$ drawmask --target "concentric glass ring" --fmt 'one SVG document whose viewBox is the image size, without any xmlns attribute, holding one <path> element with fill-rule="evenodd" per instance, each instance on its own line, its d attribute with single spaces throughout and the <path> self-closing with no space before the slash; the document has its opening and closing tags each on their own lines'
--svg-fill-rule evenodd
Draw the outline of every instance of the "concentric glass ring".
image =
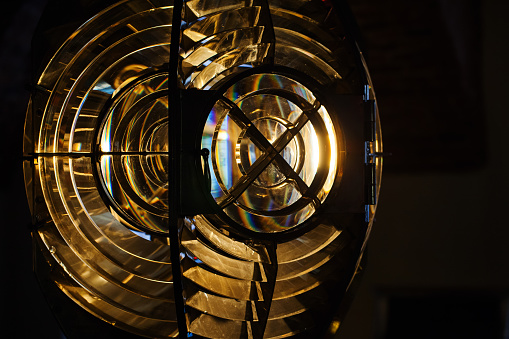
<svg viewBox="0 0 509 339">
<path fill-rule="evenodd" d="M 176 336 L 177 328 L 170 249 L 167 243 L 153 234 L 162 232 L 167 213 L 167 129 L 168 125 L 167 70 L 173 9 L 171 1 L 123 0 L 97 14 L 72 34 L 53 57 L 36 82 L 41 95 L 33 96 L 27 115 L 27 124 L 33 123 L 31 144 L 25 143 L 25 152 L 33 155 L 34 189 L 27 188 L 44 198 L 38 206 L 46 210 L 48 221 L 35 232 L 40 242 L 63 273 L 56 280 L 57 285 L 64 293 L 89 312 L 119 328 L 145 336 L 166 337 Z M 30 107 L 42 108 L 43 115 L 38 118 Z"/>
<path fill-rule="evenodd" d="M 243 175 L 247 175 L 247 169 L 253 165 L 262 152 L 259 149 L 249 138 L 246 126 L 240 134 L 235 147 L 237 164 Z M 281 152 L 282 157 L 291 167 L 294 172 L 300 173 L 304 165 L 305 151 L 304 140 L 299 132 Z M 272 144 L 276 139 L 278 135 L 280 135 L 289 129 L 296 128 L 291 122 L 285 119 L 274 117 L 255 118 L 252 123 L 257 129 L 267 131 L 269 135 L 266 139 Z M 272 188 L 278 186 L 288 183 L 290 179 L 285 177 L 281 172 L 272 170 L 266 168 L 252 183 L 252 185 L 268 188 Z M 275 165 L 269 164 L 268 167 Z M 274 175 L 271 178 L 270 174 Z"/>
<path fill-rule="evenodd" d="M 112 206 L 118 214 L 120 220 L 130 226 L 134 226 L 141 230 L 164 233 L 167 229 L 168 207 L 168 108 L 167 84 L 168 76 L 166 72 L 155 74 L 126 85 L 111 106 L 106 110 L 104 119 L 98 134 L 99 143 L 98 148 L 99 176 Z"/>
<path fill-rule="evenodd" d="M 317 99 L 313 93 L 302 84 L 284 75 L 263 73 L 249 76 L 240 80 L 226 90 L 210 112 L 202 139 L 202 147 L 211 149 L 212 194 L 227 215 L 242 227 L 262 233 L 272 233 L 287 230 L 299 225 L 312 216 L 327 196 L 335 179 L 338 168 L 338 144 L 336 133 L 338 126 L 334 126 L 327 110 Z M 236 164 L 232 164 L 230 159 L 236 159 Z"/>
</svg>

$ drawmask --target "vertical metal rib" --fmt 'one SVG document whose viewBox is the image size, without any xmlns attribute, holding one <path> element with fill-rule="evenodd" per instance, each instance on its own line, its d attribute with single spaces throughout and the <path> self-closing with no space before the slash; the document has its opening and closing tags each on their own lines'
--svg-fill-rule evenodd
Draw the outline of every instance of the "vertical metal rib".
<svg viewBox="0 0 509 339">
<path fill-rule="evenodd" d="M 264 27 L 264 30 L 262 38 L 262 42 L 269 44 L 269 48 L 265 63 L 270 65 L 274 65 L 275 45 L 276 41 L 273 23 L 268 2 L 268 0 L 254 0 L 253 4 L 261 7 L 260 17 L 259 21 L 259 25 Z"/>
<path fill-rule="evenodd" d="M 179 231 L 182 223 L 179 215 L 180 207 L 180 151 L 180 118 L 181 114 L 179 81 L 177 72 L 179 59 L 181 17 L 183 5 L 183 0 L 175 0 L 174 5 L 172 23 L 168 78 L 169 76 L 168 95 L 169 106 L 168 108 L 169 122 L 168 126 L 169 130 L 169 158 L 170 164 L 169 185 L 170 189 L 169 218 L 169 229 L 168 233 L 170 245 L 174 291 L 174 295 L 179 333 L 179 337 L 183 338 L 187 337 L 187 326 L 185 316 L 183 294 L 182 275 L 180 263 L 180 250 Z"/>
</svg>

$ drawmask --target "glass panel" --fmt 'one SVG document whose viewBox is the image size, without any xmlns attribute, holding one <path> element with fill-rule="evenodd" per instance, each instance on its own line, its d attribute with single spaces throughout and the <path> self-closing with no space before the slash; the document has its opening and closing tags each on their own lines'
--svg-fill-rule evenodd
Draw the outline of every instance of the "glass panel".
<svg viewBox="0 0 509 339">
<path fill-rule="evenodd" d="M 277 255 L 279 264 L 287 263 L 305 258 L 319 251 L 326 246 L 340 235 L 342 231 L 338 230 L 334 225 L 320 224 L 305 234 L 296 239 L 278 244 L 277 251 Z"/>
<path fill-rule="evenodd" d="M 193 23 L 187 28 L 183 32 L 184 39 L 183 46 L 186 50 L 190 48 L 192 44 L 215 35 L 221 32 L 232 30 L 240 30 L 244 28 L 253 27 L 257 25 L 260 12 L 260 7 L 245 7 L 229 11 L 222 12 L 208 16 L 199 21 Z M 186 42 L 186 38 L 193 42 Z"/>
<path fill-rule="evenodd" d="M 252 283 L 249 281 L 235 279 L 222 276 L 204 269 L 198 266 L 196 266 L 185 269 L 183 273 L 184 277 L 210 292 L 230 298 L 242 300 L 263 300 L 263 296 L 261 294 L 257 294 L 257 283 Z"/>
<path fill-rule="evenodd" d="M 269 262 L 270 245 L 253 242 L 247 243 L 233 240 L 212 227 L 204 217 L 197 217 L 192 224 L 187 223 L 182 235 L 182 246 L 186 255 L 183 261 L 184 275 L 184 285 L 186 289 L 186 306 L 189 330 L 196 334 L 204 334 L 208 326 L 214 326 L 208 332 L 209 337 L 213 331 L 215 337 L 262 337 L 265 320 L 268 315 L 269 307 L 276 274 L 275 256 Z"/>
<path fill-rule="evenodd" d="M 310 45 L 317 44 L 321 45 L 331 51 L 334 51 L 342 45 L 343 36 L 337 35 L 342 33 L 340 27 L 335 27 L 335 32 L 327 27 L 326 24 L 335 17 L 333 10 L 324 6 L 318 1 L 314 1 L 270 0 L 270 10 L 275 30 L 281 27 L 285 29 L 297 33 L 294 35 L 302 35 L 313 41 Z M 314 7 L 313 10 L 308 10 Z"/>
<path fill-rule="evenodd" d="M 331 301 L 327 299 L 328 297 L 326 291 L 322 286 L 318 287 L 295 297 L 289 297 L 289 298 L 273 300 L 269 316 L 269 320 L 279 319 L 288 317 L 308 311 L 320 305 L 326 305 Z"/>
<path fill-rule="evenodd" d="M 230 339 L 253 338 L 253 332 L 249 322 L 229 321 L 206 314 L 197 314 L 196 317 L 188 316 L 188 327 L 190 332 L 208 338 L 218 338 Z"/>
<path fill-rule="evenodd" d="M 208 37 L 201 45 L 195 47 L 189 55 L 182 60 L 182 65 L 183 75 L 186 86 L 195 79 L 202 70 L 208 66 L 212 62 L 219 57 L 232 50 L 232 45 L 236 48 L 245 48 L 249 46 L 260 44 L 261 42 L 263 31 L 263 27 L 254 27 L 256 28 L 240 29 Z"/>
<path fill-rule="evenodd" d="M 331 282 L 331 278 L 335 279 L 333 275 L 337 275 L 338 279 L 345 278 L 340 274 L 345 272 L 341 272 L 340 269 L 344 264 L 340 266 L 337 264 L 338 256 L 334 256 L 334 260 L 328 262 L 315 271 L 285 280 L 277 281 L 274 291 L 274 300 L 278 299 L 282 299 L 299 295 L 315 288 L 327 281 L 329 283 Z M 335 291 L 331 291 L 333 296 Z"/>
<path fill-rule="evenodd" d="M 104 155 L 100 157 L 100 174 L 102 181 L 102 186 L 106 188 L 106 193 L 112 210 L 120 221 L 130 226 L 139 227 L 144 230 L 163 232 L 168 229 L 168 185 L 167 181 L 161 181 L 167 177 L 166 169 L 168 164 L 168 154 L 162 155 Z"/>
<path fill-rule="evenodd" d="M 124 86 L 124 91 L 116 99 L 108 110 L 104 119 L 104 124 L 99 132 L 100 152 L 148 152 L 155 153 L 168 151 L 168 99 L 167 95 L 168 85 L 168 78 L 167 73 L 161 73 Z"/>
<path fill-rule="evenodd" d="M 68 272 L 61 272 L 60 278 L 57 282 L 60 289 L 76 303 L 93 314 L 123 329 L 142 335 L 150 333 L 154 336 L 165 337 L 175 337 L 177 334 L 177 324 L 175 319 L 156 319 L 141 317 L 123 308 L 119 308 L 100 298 L 93 294 L 75 281 L 68 277 Z M 58 265 L 53 270 L 58 271 Z"/>
<path fill-rule="evenodd" d="M 27 130 L 34 121 L 36 136 L 40 134 L 33 165 L 25 161 L 26 182 L 33 190 L 36 212 L 48 208 L 53 222 L 45 223 L 34 237 L 42 241 L 45 252 L 56 261 L 53 267 L 57 286 L 86 310 L 122 329 L 146 336 L 157 337 L 176 336 L 177 328 L 169 244 L 167 239 L 148 234 L 127 222 L 129 215 L 123 215 L 112 205 L 123 193 L 116 188 L 121 187 L 134 194 L 132 200 L 148 210 L 157 210 L 148 221 L 160 228 L 167 218 L 168 132 L 167 69 L 172 13 L 171 1 L 124 0 L 97 15 L 77 30 L 54 56 L 40 78 L 31 104 L 42 113 L 32 116 L 32 105 L 27 116 Z M 113 147 L 99 149 L 101 140 L 114 143 Z M 25 139 L 25 151 L 30 150 L 34 141 Z M 112 120 L 115 125 L 107 125 L 107 119 Z M 143 213 L 135 209 L 137 217 Z M 154 8 L 155 3 L 165 7 Z M 133 202 L 128 208 L 136 207 Z"/>
<path fill-rule="evenodd" d="M 102 270 L 108 267 L 116 270 L 115 265 L 134 274 L 143 275 L 153 279 L 169 280 L 171 275 L 171 268 L 169 262 L 169 248 L 137 236 L 124 226 L 120 225 L 113 215 L 106 208 L 97 191 L 97 183 L 92 175 L 88 171 L 91 165 L 90 158 L 82 158 L 74 159 L 67 157 L 55 157 L 47 159 L 40 157 L 41 171 L 45 180 L 42 180 L 45 198 L 53 203 L 49 207 L 53 218 L 56 222 L 56 226 L 72 248 L 77 245 L 76 253 L 87 253 L 87 257 L 92 261 L 89 265 L 98 267 Z M 140 249 L 147 258 L 139 257 Z M 71 182 L 72 186 L 66 186 L 65 182 Z"/>
<path fill-rule="evenodd" d="M 214 1 L 198 0 L 186 2 L 186 20 L 188 24 L 184 31 L 182 42 L 182 73 L 186 87 L 202 89 L 208 89 L 212 87 L 236 68 L 250 68 L 268 62 L 269 52 L 273 39 L 266 39 L 264 32 L 272 31 L 270 27 L 265 27 L 270 18 L 260 18 L 262 7 L 247 3 L 241 3 L 228 0 Z M 259 19 L 265 23 L 260 24 Z"/>
<path fill-rule="evenodd" d="M 270 263 L 270 260 L 265 250 L 261 250 L 240 241 L 237 241 L 220 232 L 203 216 L 196 216 L 191 220 L 187 219 L 186 222 L 187 226 L 192 229 L 197 228 L 202 236 L 203 236 L 216 248 L 237 258 L 247 261 Z"/>
<path fill-rule="evenodd" d="M 84 296 L 93 295 L 87 309 L 95 309 L 96 305 L 103 305 L 100 314 L 106 313 L 108 319 L 114 316 L 116 321 L 134 325 L 136 316 L 145 318 L 147 324 L 164 327 L 172 332 L 166 325 L 157 324 L 157 320 L 169 325 L 168 319 L 175 319 L 175 308 L 171 298 L 173 294 L 171 280 L 171 268 L 168 262 L 158 262 L 142 258 L 139 254 L 143 253 L 161 258 L 161 245 L 141 238 L 122 226 L 102 207 L 96 191 L 97 184 L 87 170 L 91 163 L 89 158 L 52 157 L 39 157 L 44 195 L 46 200 L 52 202 L 48 206 L 56 226 L 47 225 L 39 231 L 39 235 L 54 258 L 70 276 L 86 289 L 73 288 L 68 290 L 66 284 L 60 285 L 74 300 L 81 300 Z M 134 255 L 122 248 L 123 244 L 137 255 Z M 166 244 L 164 251 L 169 253 L 169 248 Z M 102 224 L 94 224 L 98 219 Z"/>
<path fill-rule="evenodd" d="M 153 71 L 153 67 L 164 65 L 167 61 L 169 34 L 168 25 L 134 33 L 110 46 L 105 50 L 89 65 L 86 60 L 79 59 L 68 67 L 66 81 L 59 81 L 54 93 L 67 93 L 65 102 L 59 97 L 53 96 L 47 109 L 44 118 L 46 122 L 41 128 L 41 138 L 44 143 L 40 147 L 39 152 L 69 152 L 73 149 L 74 133 L 78 132 L 76 142 L 81 145 L 75 147 L 88 152 L 92 149 L 94 130 L 88 127 L 96 125 L 95 116 L 99 114 L 107 99 L 132 80 L 137 73 Z M 80 119 L 90 122 L 77 131 L 76 121 L 80 118 L 81 108 L 86 109 Z M 90 96 L 90 91 L 99 91 L 100 93 Z M 87 103 L 89 95 L 92 101 Z M 144 45 L 139 45 L 141 40 Z"/>
<path fill-rule="evenodd" d="M 293 46 L 287 46 L 279 43 L 275 53 L 275 59 L 276 63 L 284 65 L 301 72 L 312 77 L 323 85 L 328 86 L 334 86 L 337 81 L 341 79 L 341 77 L 331 66 L 321 59 L 302 49 L 297 48 Z"/>
<path fill-rule="evenodd" d="M 199 258 L 199 262 L 225 275 L 239 279 L 258 281 L 266 281 L 266 278 L 263 273 L 263 267 L 261 267 L 256 263 L 242 261 L 230 258 L 212 250 L 198 240 L 183 240 L 182 243 L 186 249 L 186 254 L 191 258 Z"/>
<path fill-rule="evenodd" d="M 250 318 L 253 309 L 255 309 L 254 302 L 250 301 L 238 300 L 226 298 L 212 294 L 209 294 L 202 291 L 199 291 L 186 299 L 186 305 L 207 314 L 226 319 L 243 321 Z"/>
<path fill-rule="evenodd" d="M 99 172 L 102 183 L 113 208 L 122 222 L 140 229 L 164 233 L 168 230 L 168 135 L 168 99 L 167 95 L 168 77 L 166 73 L 157 74 L 123 85 L 123 90 L 116 98 L 104 117 L 104 122 L 99 132 L 99 147 L 102 154 L 99 158 L 100 163 Z"/>
<path fill-rule="evenodd" d="M 210 89 L 216 83 L 223 79 L 223 73 L 238 66 L 242 66 L 250 68 L 257 65 L 261 65 L 268 53 L 269 45 L 267 44 L 258 44 L 256 45 L 251 45 L 225 54 L 204 68 L 192 81 L 188 87 L 200 89 Z"/>
<path fill-rule="evenodd" d="M 90 61 L 95 57 L 94 49 L 87 45 L 92 43 L 92 46 L 99 46 L 98 51 L 102 50 L 99 45 L 106 38 L 119 33 L 121 27 L 133 21 L 140 22 L 146 21 L 145 27 L 152 27 L 171 23 L 173 1 L 169 0 L 165 0 L 165 6 L 158 6 L 155 12 L 151 12 L 154 8 L 150 1 L 142 0 L 129 0 L 113 6 L 99 13 L 82 26 L 72 35 L 68 39 L 61 47 L 57 53 L 57 57 L 53 58 L 39 78 L 38 85 L 50 89 L 54 86 L 56 81 L 61 79 L 60 77 L 67 65 L 71 63 L 73 59 L 80 55 L 86 45 L 86 54 L 91 53 L 88 57 Z M 107 46 L 120 39 L 118 35 L 108 43 L 103 46 Z M 131 34 L 134 30 L 128 29 L 122 31 Z M 166 13 L 163 18 L 155 13 Z M 136 24 L 137 27 L 143 27 Z M 93 25 L 89 24 L 93 21 Z"/>
<path fill-rule="evenodd" d="M 226 11 L 245 6 L 244 2 L 240 2 L 237 0 L 191 0 L 186 2 L 187 7 L 196 18 L 198 18 L 218 12 Z"/>
<path fill-rule="evenodd" d="M 79 282 L 88 290 L 88 291 L 117 308 L 122 308 L 140 316 L 163 320 L 176 318 L 173 300 L 165 297 L 173 295 L 173 290 L 172 283 L 163 284 L 154 282 L 142 281 L 133 274 L 123 277 L 121 274 L 109 275 L 100 269 L 104 268 L 108 269 L 97 255 L 94 259 L 99 259 L 96 261 L 91 259 L 88 263 L 96 263 L 101 264 L 99 270 L 92 269 L 81 260 L 88 253 L 83 251 L 78 255 L 62 240 L 60 240 L 56 232 L 49 231 L 40 233 L 41 236 L 47 245 L 52 255 L 67 271 L 72 277 L 90 277 Z M 123 278 L 123 281 L 117 281 L 111 277 Z M 157 287 L 157 289 L 150 291 L 150 287 Z"/>
<path fill-rule="evenodd" d="M 283 263 L 279 262 L 278 266 L 277 279 L 279 281 L 290 279 L 299 275 L 305 274 L 319 268 L 333 258 L 338 252 L 342 250 L 345 245 L 348 241 L 345 239 L 346 235 L 339 236 L 318 252 L 309 255 L 305 257 L 297 258 L 289 262 Z"/>
<path fill-rule="evenodd" d="M 225 91 L 223 98 L 218 101 L 209 115 L 202 139 L 202 146 L 211 150 L 210 170 L 213 175 L 211 192 L 227 215 L 243 227 L 259 232 L 271 233 L 295 227 L 309 218 L 318 206 L 326 197 L 336 179 L 338 164 L 338 148 L 335 129 L 327 111 L 309 90 L 300 83 L 285 76 L 272 74 L 257 74 L 243 79 Z M 234 164 L 229 159 L 236 159 Z"/>
</svg>

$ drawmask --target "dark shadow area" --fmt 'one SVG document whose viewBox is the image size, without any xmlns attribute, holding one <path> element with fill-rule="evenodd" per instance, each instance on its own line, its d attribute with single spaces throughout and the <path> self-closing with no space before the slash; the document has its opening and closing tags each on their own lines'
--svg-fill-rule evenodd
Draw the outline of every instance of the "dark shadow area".
<svg viewBox="0 0 509 339">
<path fill-rule="evenodd" d="M 383 120 L 384 148 L 394 155 L 388 162 L 391 170 L 401 172 L 460 170 L 479 168 L 485 164 L 485 118 L 482 105 L 482 71 L 481 0 L 458 1 L 444 0 L 431 0 L 415 1 L 393 0 L 383 2 L 371 0 L 351 1 L 352 10 L 358 21 L 365 54 L 374 84 Z"/>
<path fill-rule="evenodd" d="M 377 217 L 368 246 L 368 265 L 358 293 L 337 337 L 362 339 L 385 338 L 503 338 L 504 297 L 509 285 L 509 275 L 507 270 L 509 233 L 505 213 L 509 199 L 507 195 L 509 159 L 503 155 L 507 146 L 507 126 L 509 122 L 506 105 L 509 49 L 505 42 L 509 27 L 506 17 L 509 3 L 501 0 L 468 1 L 430 0 L 416 2 L 359 0 L 351 2 L 365 40 L 367 58 L 377 93 L 384 136 L 384 150 L 394 155 L 384 159 L 384 174 Z M 379 290 L 387 291 L 384 308 L 380 308 Z"/>
<path fill-rule="evenodd" d="M 0 143 L 2 150 L 2 169 L 3 179 L 0 197 L 0 211 L 2 218 L 1 224 L 4 234 L 1 241 L 2 277 L 0 286 L 2 293 L 2 304 L 5 312 L 2 318 L 2 336 L 8 338 L 33 338 L 37 337 L 60 338 L 61 334 L 38 286 L 32 268 L 31 218 L 25 193 L 22 166 L 22 139 L 24 118 L 29 96 L 28 85 L 30 77 L 30 50 L 32 36 L 46 1 L 42 0 L 23 0 L 2 3 L 2 18 L 0 28 L 0 108 Z"/>
<path fill-rule="evenodd" d="M 375 337 L 379 339 L 401 339 L 411 337 L 417 339 L 431 338 L 438 339 L 454 338 L 473 339 L 481 338 L 488 339 L 501 339 L 504 328 L 503 318 L 505 296 L 502 294 L 490 293 L 479 291 L 409 291 L 403 292 L 399 290 L 380 292 L 378 300 L 379 317 L 384 320 L 380 322 L 380 326 Z"/>
</svg>

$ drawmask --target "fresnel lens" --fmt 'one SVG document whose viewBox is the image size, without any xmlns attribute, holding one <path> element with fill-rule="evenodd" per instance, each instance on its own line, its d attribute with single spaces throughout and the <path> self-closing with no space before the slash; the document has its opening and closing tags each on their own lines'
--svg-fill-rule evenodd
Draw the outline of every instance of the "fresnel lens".
<svg viewBox="0 0 509 339">
<path fill-rule="evenodd" d="M 334 334 L 345 310 L 344 299 L 353 278 L 359 272 L 363 249 L 373 221 L 381 176 L 381 135 L 374 95 L 363 59 L 349 32 L 348 8 L 340 1 L 298 0 L 183 0 L 128 0 L 104 8 L 74 31 L 53 51 L 36 76 L 27 113 L 24 144 L 26 186 L 34 222 L 36 272 L 50 298 L 64 299 L 63 305 L 77 305 L 115 327 L 121 333 L 153 337 L 246 338 L 321 337 Z M 77 333 L 63 315 L 56 314 L 70 338 Z M 65 16 L 59 23 L 47 19 L 45 34 L 65 25 Z M 92 6 L 93 1 L 80 1 L 85 14 Z M 79 331 L 92 335 L 94 326 Z"/>
</svg>

